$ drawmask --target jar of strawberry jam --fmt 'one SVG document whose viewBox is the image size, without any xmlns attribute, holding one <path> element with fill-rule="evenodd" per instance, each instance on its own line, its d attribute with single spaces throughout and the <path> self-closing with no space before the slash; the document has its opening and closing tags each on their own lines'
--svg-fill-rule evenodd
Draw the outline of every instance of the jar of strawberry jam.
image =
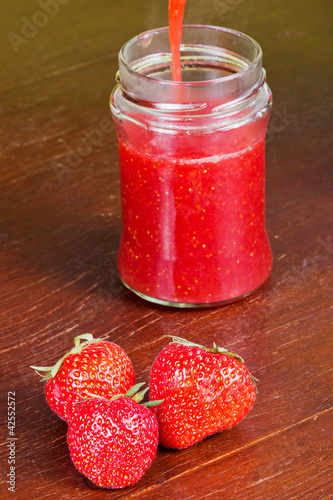
<svg viewBox="0 0 333 500">
<path fill-rule="evenodd" d="M 122 214 L 123 225 L 118 258 L 118 269 L 122 281 L 131 291 L 152 302 L 176 307 L 204 307 L 224 304 L 246 296 L 262 285 L 271 273 L 272 256 L 265 226 L 265 138 L 272 101 L 272 94 L 265 80 L 261 49 L 256 41 L 242 33 L 221 27 L 192 25 L 184 26 L 181 50 L 182 82 L 172 82 L 168 27 L 143 33 L 126 43 L 119 55 L 118 84 L 111 94 L 111 108 L 116 127 L 119 146 Z"/>
</svg>

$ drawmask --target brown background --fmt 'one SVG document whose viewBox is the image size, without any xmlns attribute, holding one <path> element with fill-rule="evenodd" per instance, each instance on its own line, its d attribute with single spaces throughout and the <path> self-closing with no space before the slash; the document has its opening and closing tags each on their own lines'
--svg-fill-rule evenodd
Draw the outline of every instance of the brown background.
<svg viewBox="0 0 333 500">
<path fill-rule="evenodd" d="M 218 24 L 245 31 L 262 45 L 268 81 L 274 93 L 274 107 L 267 137 L 267 225 L 274 255 L 274 269 L 268 282 L 249 298 L 222 308 L 188 311 L 174 310 L 145 303 L 123 288 L 118 279 L 115 265 L 121 225 L 117 144 L 107 105 L 117 66 L 116 54 L 124 42 L 141 31 L 167 24 L 167 0 L 72 0 L 56 2 L 56 15 L 40 16 L 42 2 L 22 1 L 1 3 L 1 77 L 0 264 L 1 428 L 1 498 L 71 500 L 75 498 L 104 498 L 192 500 L 211 499 L 260 500 L 326 500 L 333 497 L 332 464 L 332 320 L 333 214 L 332 143 L 332 1 L 244 0 L 187 0 L 186 22 Z M 176 452 L 160 449 L 155 461 L 139 483 L 123 491 L 99 490 L 76 471 L 70 460 L 66 443 L 66 426 L 45 404 L 42 385 L 28 365 L 51 365 L 72 346 L 74 335 L 86 332 L 105 336 L 122 346 L 131 358 L 139 381 L 148 381 L 149 367 L 165 343 L 164 334 L 175 334 L 210 346 L 214 341 L 242 355 L 251 371 L 260 380 L 257 402 L 247 418 L 232 429 L 212 437 L 187 450 Z M 7 418 L 7 392 L 16 391 L 16 493 L 8 492 L 9 456 Z M 28 28 L 28 21 L 34 21 L 39 27 Z"/>
</svg>

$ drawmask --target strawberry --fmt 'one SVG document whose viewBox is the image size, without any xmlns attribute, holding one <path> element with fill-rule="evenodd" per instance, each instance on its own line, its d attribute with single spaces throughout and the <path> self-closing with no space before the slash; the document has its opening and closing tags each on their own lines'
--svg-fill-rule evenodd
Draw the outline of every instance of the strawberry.
<svg viewBox="0 0 333 500">
<path fill-rule="evenodd" d="M 83 334 L 74 339 L 74 348 L 64 356 L 52 367 L 31 367 L 46 380 L 45 391 L 47 403 L 56 414 L 67 422 L 69 422 L 76 407 L 75 403 L 82 400 L 88 393 L 92 393 L 109 398 L 114 395 L 124 393 L 135 383 L 135 377 L 132 363 L 126 354 L 118 345 L 99 339 L 94 339 L 91 334 Z M 38 372 L 47 372 L 44 376 Z M 86 341 L 81 344 L 81 340 Z"/>
<path fill-rule="evenodd" d="M 159 427 L 159 441 L 161 445 L 167 448 L 181 449 L 186 448 L 215 433 L 231 427 L 241 421 L 246 415 L 254 403 L 256 395 L 256 386 L 253 378 L 247 370 L 242 359 L 238 356 L 216 346 L 209 350 L 202 346 L 173 336 L 173 341 L 159 353 L 151 369 L 150 378 L 150 400 L 161 399 L 165 401 L 155 409 Z"/>
<path fill-rule="evenodd" d="M 155 415 L 145 406 L 153 406 L 149 402 L 142 405 L 138 404 L 146 391 L 136 392 L 144 384 L 138 384 L 122 396 L 116 396 L 108 400 L 101 398 L 92 398 L 80 404 L 68 427 L 67 440 L 71 458 L 76 468 L 98 486 L 108 488 L 122 488 L 133 484 L 140 479 L 155 458 L 158 444 L 158 425 Z M 155 404 L 159 404 L 158 400 Z"/>
</svg>

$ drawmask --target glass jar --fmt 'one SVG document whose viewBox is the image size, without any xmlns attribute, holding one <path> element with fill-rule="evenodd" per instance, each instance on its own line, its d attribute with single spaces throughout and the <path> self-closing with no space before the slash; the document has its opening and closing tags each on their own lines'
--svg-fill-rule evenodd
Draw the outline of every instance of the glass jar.
<svg viewBox="0 0 333 500">
<path fill-rule="evenodd" d="M 119 55 L 118 84 L 111 94 L 111 109 L 116 127 L 119 149 L 123 227 L 118 257 L 118 269 L 122 282 L 139 296 L 156 303 L 180 307 L 204 307 L 224 304 L 248 295 L 263 284 L 271 272 L 272 256 L 265 226 L 265 138 L 273 96 L 265 80 L 265 72 L 262 66 L 262 52 L 258 43 L 246 35 L 236 31 L 219 27 L 191 25 L 183 27 L 181 52 L 182 82 L 172 82 L 171 77 L 171 59 L 167 27 L 142 33 L 125 44 Z"/>
</svg>

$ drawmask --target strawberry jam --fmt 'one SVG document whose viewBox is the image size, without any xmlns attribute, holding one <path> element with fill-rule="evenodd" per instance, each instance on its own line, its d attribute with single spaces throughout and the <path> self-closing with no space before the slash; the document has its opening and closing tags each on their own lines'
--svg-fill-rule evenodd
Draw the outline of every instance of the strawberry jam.
<svg viewBox="0 0 333 500">
<path fill-rule="evenodd" d="M 179 81 L 182 79 L 181 72 L 180 47 L 182 35 L 182 26 L 185 6 L 186 0 L 169 0 L 169 32 L 170 46 L 172 57 L 172 79 L 175 81 Z"/>
<path fill-rule="evenodd" d="M 119 144 L 123 228 L 118 257 L 118 270 L 123 283 L 134 292 L 150 301 L 182 307 L 199 307 L 226 303 L 249 294 L 260 286 L 269 276 L 272 265 L 272 257 L 265 226 L 265 137 L 271 105 L 271 94 L 262 68 L 260 47 L 251 39 L 242 34 L 242 44 L 236 53 L 239 33 L 221 28 L 196 26 L 183 28 L 182 82 L 171 80 L 171 63 L 165 59 L 168 44 L 167 31 L 163 29 L 140 35 L 128 43 L 120 53 L 119 84 L 112 93 L 111 106 L 116 126 Z M 204 46 L 207 32 L 200 36 L 205 29 L 210 31 L 209 46 Z M 220 51 L 216 48 L 223 43 L 227 46 Z M 246 41 L 249 45 L 248 50 L 244 48 Z"/>
</svg>

